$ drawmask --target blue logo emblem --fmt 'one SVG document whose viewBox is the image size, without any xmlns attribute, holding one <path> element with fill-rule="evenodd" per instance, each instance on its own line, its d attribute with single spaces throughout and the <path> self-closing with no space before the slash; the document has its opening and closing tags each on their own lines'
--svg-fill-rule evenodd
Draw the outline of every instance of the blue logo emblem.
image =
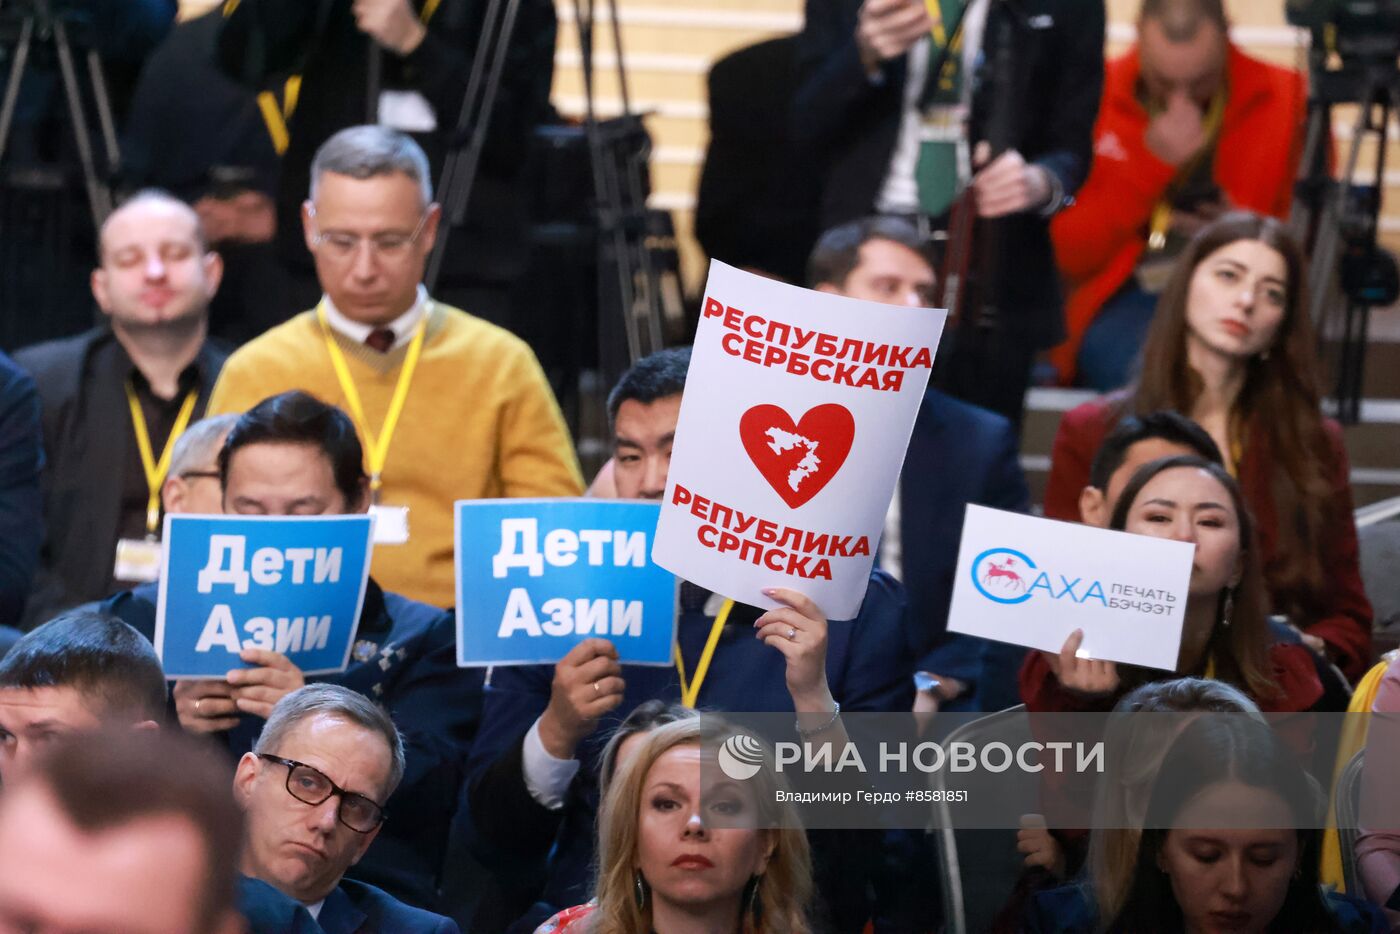
<svg viewBox="0 0 1400 934">
<path fill-rule="evenodd" d="M 1031 598 L 1031 578 L 1038 576 L 1028 572 L 1037 570 L 1037 564 L 1022 552 L 1007 548 L 991 548 L 979 554 L 973 562 L 971 570 L 973 582 L 978 592 L 994 602 L 1008 605 L 1022 603 Z"/>
</svg>

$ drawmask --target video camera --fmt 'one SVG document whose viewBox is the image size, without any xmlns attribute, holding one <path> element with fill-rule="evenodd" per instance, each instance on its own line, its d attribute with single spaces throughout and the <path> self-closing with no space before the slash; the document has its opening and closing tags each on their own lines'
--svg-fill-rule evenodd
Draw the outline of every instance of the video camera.
<svg viewBox="0 0 1400 934">
<path fill-rule="evenodd" d="M 1311 31 L 1315 48 L 1322 48 L 1331 30 L 1330 44 L 1345 62 L 1372 62 L 1393 64 L 1400 53 L 1400 0 L 1284 0 L 1287 23 Z"/>
</svg>

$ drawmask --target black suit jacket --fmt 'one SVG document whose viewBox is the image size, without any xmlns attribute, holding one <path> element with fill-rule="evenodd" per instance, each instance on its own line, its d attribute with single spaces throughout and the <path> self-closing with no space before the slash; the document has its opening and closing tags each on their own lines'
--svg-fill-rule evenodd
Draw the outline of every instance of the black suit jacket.
<svg viewBox="0 0 1400 934">
<path fill-rule="evenodd" d="M 481 714 L 484 670 L 456 666 L 456 626 L 453 614 L 385 591 L 371 578 L 367 585 L 351 661 L 344 672 L 307 677 L 306 681 L 339 684 L 376 701 L 390 713 L 403 735 L 406 769 L 400 784 L 385 806 L 390 817 L 361 861 L 348 871 L 355 878 L 371 882 L 414 904 L 434 906 L 464 763 Z M 150 640 L 154 637 L 158 585 L 144 584 L 104 601 L 99 608 L 126 621 Z M 238 726 L 221 735 L 233 759 L 252 750 L 266 721 L 252 715 L 243 715 Z"/>
<path fill-rule="evenodd" d="M 32 374 L 39 392 L 46 463 L 42 479 L 46 526 L 39 571 L 23 618 L 27 629 L 72 606 L 106 597 L 113 590 L 113 564 L 117 538 L 123 479 L 121 466 L 127 463 L 134 440 L 127 403 L 120 384 L 91 392 L 84 391 L 94 351 L 117 339 L 109 329 L 99 328 L 78 336 L 39 344 L 16 353 L 16 361 Z M 193 418 L 202 418 L 212 387 L 227 354 L 207 341 L 197 359 L 201 375 L 200 391 Z"/>
<path fill-rule="evenodd" d="M 800 83 L 794 99 L 793 132 L 799 143 L 825 156 L 821 219 L 827 227 L 871 214 L 891 161 L 899 130 L 907 71 L 907 55 L 884 62 L 876 79 L 866 75 L 854 37 L 861 0 L 808 0 L 799 56 Z M 1105 15 L 1103 0 L 1013 0 L 993 0 L 985 35 L 993 36 L 996 20 L 1010 17 L 1014 34 L 1016 110 L 1011 121 L 1011 147 L 1056 175 L 1068 196 L 1074 193 L 1086 177 L 1092 154 L 1092 132 L 1102 88 Z M 1036 346 L 1050 346 L 1063 338 L 1063 303 L 1046 219 L 1034 214 L 1019 214 L 1002 221 L 999 301 L 1015 329 Z M 983 138 L 991 104 L 982 93 L 973 99 L 972 130 L 973 140 Z"/>
<path fill-rule="evenodd" d="M 1019 460 L 1018 435 L 1013 425 L 1002 416 L 963 402 L 936 390 L 928 390 L 920 407 L 905 457 L 900 484 L 900 534 L 902 576 L 909 598 L 909 618 L 916 656 L 922 656 L 944 637 L 966 506 L 971 503 L 1020 513 L 1029 511 L 1029 492 Z"/>
<path fill-rule="evenodd" d="M 794 283 L 804 283 L 807 254 L 820 231 L 817 198 L 820 190 L 811 155 L 791 142 L 787 113 L 796 84 L 797 36 L 783 36 L 740 49 L 714 62 L 708 77 L 710 138 L 698 187 L 695 220 L 695 235 L 708 256 L 736 266 L 758 268 Z"/>
<path fill-rule="evenodd" d="M 929 390 L 921 405 L 905 458 L 899 490 L 901 567 L 909 601 L 909 629 L 918 668 L 961 680 L 968 691 L 946 707 L 952 710 L 997 710 L 1018 702 L 1016 675 L 1024 650 L 1017 646 L 946 632 L 966 506 L 972 504 L 1021 513 L 1030 511 L 1030 495 L 1020 463 L 1017 429 L 1004 417 L 957 400 L 937 390 Z"/>
</svg>

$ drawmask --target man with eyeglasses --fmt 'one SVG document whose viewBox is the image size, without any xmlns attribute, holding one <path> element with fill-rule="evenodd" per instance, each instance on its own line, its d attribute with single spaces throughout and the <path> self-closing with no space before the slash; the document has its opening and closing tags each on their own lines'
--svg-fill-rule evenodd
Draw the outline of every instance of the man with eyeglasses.
<svg viewBox="0 0 1400 934">
<path fill-rule="evenodd" d="M 42 475 L 44 535 L 38 572 L 20 628 L 29 629 L 64 610 L 154 578 L 159 569 L 160 495 L 173 445 L 191 422 L 201 417 L 227 352 L 207 341 L 208 307 L 221 281 L 222 261 L 208 247 L 196 212 L 172 194 L 145 190 L 131 197 L 107 218 L 100 230 L 98 264 L 91 277 L 92 293 L 105 318 L 105 324 L 83 334 L 23 349 L 14 359 L 35 378 L 40 401 L 45 462 Z"/>
<path fill-rule="evenodd" d="M 310 196 L 303 208 L 304 232 L 324 295 L 317 306 L 249 343 L 230 358 L 211 399 L 210 412 L 242 411 L 272 393 L 299 388 L 349 411 L 366 445 L 372 507 L 377 516 L 374 576 L 388 588 L 441 608 L 454 603 L 453 501 L 489 497 L 553 497 L 579 494 L 583 483 L 568 432 L 545 376 L 529 347 L 507 331 L 430 298 L 420 283 L 438 229 L 441 210 L 433 201 L 426 157 L 412 138 L 382 127 L 366 126 L 339 131 L 322 145 L 313 163 Z"/>
<path fill-rule="evenodd" d="M 383 805 L 402 779 L 405 768 L 403 741 L 387 712 L 364 696 L 337 684 L 310 684 L 286 695 L 276 704 L 254 748 L 239 760 L 232 787 L 247 816 L 247 838 L 242 860 L 242 872 L 267 883 L 304 905 L 327 934 L 401 934 L 457 932 L 458 928 L 450 919 L 408 906 L 371 885 L 342 878 L 371 845 L 387 817 Z"/>
<path fill-rule="evenodd" d="M 348 666 L 344 672 L 308 677 L 282 653 L 249 648 L 242 657 L 250 667 L 233 670 L 223 679 L 181 680 L 174 685 L 173 698 L 180 725 L 187 732 L 207 735 L 224 744 L 234 759 L 253 748 L 262 725 L 280 699 L 312 680 L 335 682 L 383 704 L 403 724 L 409 748 L 407 773 L 394 802 L 398 817 L 353 873 L 416 905 L 435 907 L 463 759 L 475 733 L 482 700 L 482 672 L 457 668 L 455 622 L 451 614 L 387 591 L 370 578 Z M 363 449 L 347 414 L 302 392 L 288 392 L 263 401 L 236 419 L 213 462 L 221 475 L 223 496 L 210 511 L 246 515 L 313 515 L 364 512 L 368 505 L 368 484 L 363 469 Z M 154 634 L 157 588 L 152 583 L 118 595 L 103 606 L 150 639 Z M 202 498 L 206 482 L 186 491 Z"/>
</svg>

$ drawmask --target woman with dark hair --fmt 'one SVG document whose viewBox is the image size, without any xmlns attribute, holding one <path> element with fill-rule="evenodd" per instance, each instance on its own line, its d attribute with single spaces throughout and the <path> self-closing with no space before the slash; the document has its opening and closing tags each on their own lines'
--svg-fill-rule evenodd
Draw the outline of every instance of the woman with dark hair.
<svg viewBox="0 0 1400 934">
<path fill-rule="evenodd" d="M 1017 835 L 1017 850 L 1024 855 L 1026 869 L 1011 900 L 1000 916 L 996 931 L 1018 930 L 1028 909 L 1033 916 L 1053 918 L 1062 926 L 1073 930 L 1076 924 L 1089 927 L 1100 914 L 1116 915 L 1131 871 L 1146 813 L 1147 801 L 1163 759 L 1177 735 L 1197 715 L 1205 713 L 1243 713 L 1259 716 L 1258 706 L 1236 688 L 1220 680 L 1183 678 L 1147 683 L 1125 694 L 1115 705 L 1105 730 L 1105 759 L 1096 784 L 1092 831 L 1024 825 Z M 1072 878 L 1073 885 L 1058 884 Z"/>
<path fill-rule="evenodd" d="M 1372 611 L 1361 584 L 1347 460 L 1339 425 L 1321 415 L 1313 329 L 1308 316 L 1302 252 L 1278 220 L 1247 213 L 1230 213 L 1203 228 L 1184 251 L 1159 302 L 1142 350 L 1137 379 L 1118 393 L 1082 405 L 1064 415 L 1055 441 L 1045 499 L 1046 516 L 1074 521 L 1095 451 L 1112 426 L 1124 415 L 1174 409 L 1198 422 L 1218 444 L 1230 473 L 1239 478 L 1244 497 L 1259 522 L 1259 541 L 1268 597 L 1266 613 L 1286 615 L 1312 649 L 1324 652 L 1355 681 L 1369 666 Z"/>
<path fill-rule="evenodd" d="M 1367 934 L 1387 930 L 1380 912 L 1367 902 L 1322 892 L 1318 884 L 1320 828 L 1323 813 L 1322 800 L 1292 752 L 1265 723 L 1245 713 L 1199 716 L 1184 727 L 1163 760 L 1147 804 L 1145 824 L 1130 871 L 1120 874 L 1112 903 L 1122 906 L 1109 918 L 1054 912 L 1068 902 L 1042 896 L 1027 921 L 1026 930 L 1059 934 L 1190 932 L 1289 932 L 1295 934 Z"/>
<path fill-rule="evenodd" d="M 1181 675 L 1220 679 L 1239 688 L 1264 711 L 1296 711 L 1314 709 L 1324 698 L 1323 685 L 1308 650 L 1296 643 L 1273 643 L 1267 624 L 1267 603 L 1251 519 L 1238 484 L 1222 468 L 1198 457 L 1185 454 L 1153 461 L 1140 468 L 1125 487 L 1113 511 L 1110 528 L 1192 543 L 1195 549 L 1176 672 L 1171 673 L 1077 657 L 1083 633 L 1073 632 L 1059 653 L 1039 652 L 1029 654 L 1020 674 L 1022 697 L 1031 711 L 1109 710 L 1123 694 L 1142 684 Z"/>
</svg>

